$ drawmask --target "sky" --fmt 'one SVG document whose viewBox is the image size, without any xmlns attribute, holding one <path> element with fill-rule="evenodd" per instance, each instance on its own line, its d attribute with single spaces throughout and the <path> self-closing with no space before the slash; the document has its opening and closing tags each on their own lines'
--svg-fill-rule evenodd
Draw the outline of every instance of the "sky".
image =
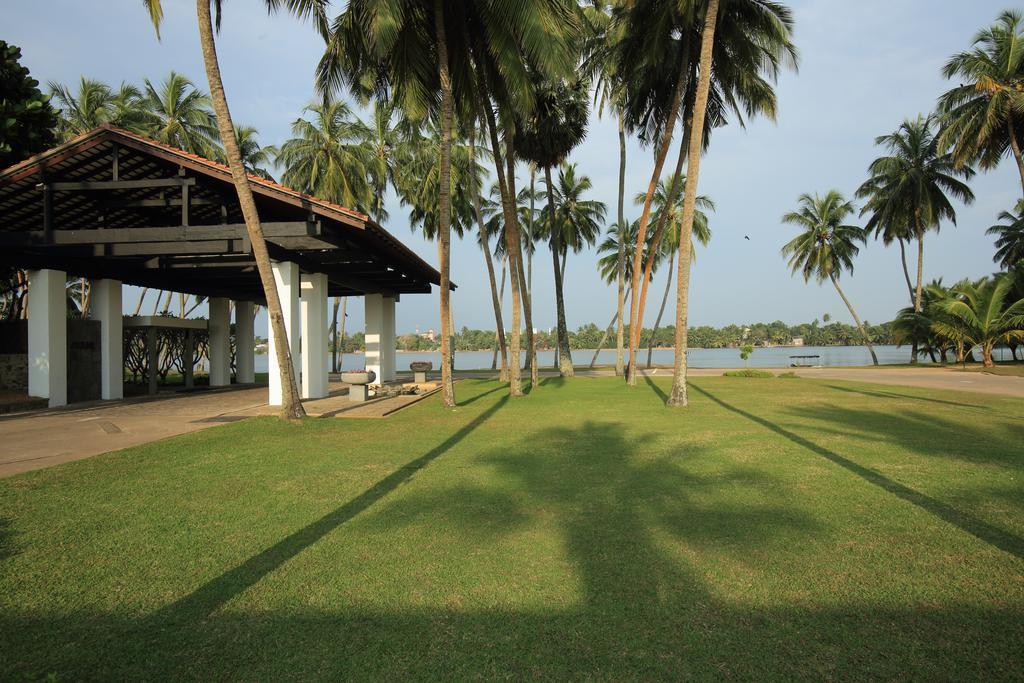
<svg viewBox="0 0 1024 683">
<path fill-rule="evenodd" d="M 699 191 L 715 200 L 710 246 L 699 249 L 691 283 L 690 324 L 718 326 L 763 321 L 808 322 L 825 314 L 849 323 L 850 317 L 834 289 L 792 277 L 779 249 L 796 231 L 779 220 L 803 193 L 838 189 L 850 198 L 866 177 L 867 164 L 882 153 L 873 138 L 894 131 L 904 119 L 933 110 L 937 97 L 955 84 L 943 79 L 940 69 L 951 54 L 969 48 L 974 34 L 1009 6 L 1006 0 L 791 0 L 800 66 L 778 78 L 778 120 L 757 120 L 716 130 L 701 167 Z M 207 90 L 191 0 L 164 0 L 165 22 L 158 41 L 140 0 L 4 0 L 0 15 L 0 38 L 22 48 L 22 62 L 42 84 L 52 81 L 74 85 L 82 75 L 112 83 L 162 81 L 171 69 L 185 74 Z M 289 136 L 291 124 L 314 95 L 313 76 L 323 43 L 310 27 L 286 15 L 268 16 L 261 1 L 227 2 L 217 51 L 234 120 L 258 128 L 261 144 L 279 144 Z M 1021 194 L 1013 162 L 1005 160 L 997 169 L 976 175 L 970 184 L 977 198 L 972 206 L 957 206 L 957 225 L 945 224 L 925 240 L 925 280 L 941 277 L 947 282 L 993 273 L 993 239 L 984 233 L 1001 211 L 1011 209 Z M 843 275 L 843 288 L 862 318 L 875 323 L 891 320 L 908 300 L 897 249 L 871 240 L 855 262 L 855 273 Z M 456 327 L 493 328 L 494 320 L 483 256 L 473 240 L 467 238 L 452 249 L 453 307 Z M 614 314 L 616 291 L 598 277 L 595 249 L 568 258 L 565 287 L 567 323 L 571 329 L 590 322 L 605 326 Z M 594 183 L 591 198 L 605 202 L 613 219 L 617 197 L 618 152 L 615 120 L 591 116 L 588 136 L 569 159 Z M 556 323 L 550 255 L 540 246 L 534 264 L 534 326 L 548 329 Z M 437 288 L 432 295 L 405 295 L 396 308 L 398 333 L 439 327 Z M 652 152 L 631 139 L 627 145 L 626 214 L 631 220 L 640 214 L 631 197 L 647 187 L 653 167 Z M 391 192 L 386 228 L 430 263 L 437 264 L 437 249 L 409 227 L 408 212 Z M 666 283 L 664 271 L 654 277 L 645 324 L 652 324 Z M 349 302 L 348 333 L 362 329 L 363 313 L 360 299 Z M 139 294 L 126 288 L 125 308 L 133 310 Z M 674 290 L 665 317 L 674 320 Z M 678 135 L 665 168 L 674 163 Z M 518 187 L 528 179 L 525 169 L 520 169 Z M 505 318 L 508 325 L 510 305 L 506 291 Z"/>
</svg>

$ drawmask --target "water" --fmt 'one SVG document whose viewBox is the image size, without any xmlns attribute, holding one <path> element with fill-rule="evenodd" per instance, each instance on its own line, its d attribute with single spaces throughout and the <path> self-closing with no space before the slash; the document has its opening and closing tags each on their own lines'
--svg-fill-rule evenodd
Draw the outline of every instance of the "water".
<svg viewBox="0 0 1024 683">
<path fill-rule="evenodd" d="M 807 346 L 803 347 L 784 347 L 756 348 L 749 358 L 749 367 L 788 367 L 792 362 L 790 355 L 819 355 L 810 363 L 825 366 L 859 366 L 872 364 L 868 350 L 862 346 L 832 346 L 820 347 Z M 706 368 L 741 368 L 745 366 L 739 354 L 739 349 L 689 349 L 688 361 L 689 367 Z M 455 364 L 457 370 L 490 369 L 492 358 L 492 351 L 456 352 Z M 440 352 L 397 352 L 396 357 L 397 370 L 408 370 L 412 361 L 431 361 L 435 370 L 440 367 Z M 910 347 L 874 346 L 880 364 L 908 363 L 910 359 Z M 342 357 L 342 369 L 362 369 L 364 365 L 363 353 L 347 353 Z M 652 354 L 652 363 L 656 365 L 672 365 L 674 358 L 673 349 L 655 349 Z M 573 362 L 578 366 L 588 365 L 593 357 L 593 350 L 572 351 Z M 615 349 L 605 349 L 598 354 L 597 365 L 613 365 L 615 361 Z M 539 351 L 538 364 L 542 367 L 552 367 L 554 355 L 552 351 Z M 255 358 L 256 372 L 267 372 L 268 356 L 262 353 Z M 640 353 L 641 365 L 646 363 L 647 351 L 643 348 Z M 922 363 L 930 362 L 925 358 Z"/>
</svg>

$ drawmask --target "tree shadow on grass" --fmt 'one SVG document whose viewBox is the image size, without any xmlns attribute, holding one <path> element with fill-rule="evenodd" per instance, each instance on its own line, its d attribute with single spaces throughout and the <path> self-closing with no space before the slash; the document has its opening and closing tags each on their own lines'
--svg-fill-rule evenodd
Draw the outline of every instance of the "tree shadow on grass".
<svg viewBox="0 0 1024 683">
<path fill-rule="evenodd" d="M 629 679 L 912 678 L 1011 676 L 1020 670 L 1021 609 L 951 604 L 880 603 L 805 592 L 788 604 L 756 591 L 766 559 L 797 552 L 825 531 L 818 521 L 785 502 L 796 492 L 768 469 L 718 461 L 712 471 L 693 466 L 722 456 L 717 450 L 682 439 L 669 445 L 652 434 L 638 436 L 619 423 L 589 421 L 577 426 L 524 430 L 495 444 L 478 435 L 472 473 L 452 482 L 453 469 L 432 468 L 409 480 L 506 404 L 504 397 L 454 435 L 348 503 L 153 614 L 142 618 L 72 606 L 58 614 L 11 608 L 0 615 L 0 679 L 56 671 L 62 678 L 310 680 L 366 679 L 569 678 Z M 387 543 L 406 540 L 407 565 L 395 568 L 404 582 L 418 586 L 427 570 L 440 582 L 418 591 L 428 599 L 414 602 L 369 571 L 358 579 L 381 584 L 382 599 L 357 601 L 343 588 L 328 592 L 339 567 L 298 556 L 322 543 L 341 553 L 347 546 L 329 532 L 345 524 L 349 543 L 378 542 L 378 553 L 391 560 Z M 250 603 L 241 594 L 294 558 L 300 582 L 266 581 L 262 602 Z M 474 558 L 485 555 L 497 576 L 473 576 Z M 533 584 L 533 602 L 501 586 L 503 579 L 516 585 Z M 423 528 L 405 529 L 424 517 L 434 522 L 426 539 Z M 502 543 L 513 531 L 525 535 L 524 545 Z M 452 595 L 471 601 L 464 609 L 450 606 Z M 431 548 L 444 548 L 445 560 L 434 559 Z M 821 568 L 836 570 L 825 558 Z"/>
<path fill-rule="evenodd" d="M 668 401 L 668 394 L 656 383 L 652 377 L 646 374 L 642 374 L 643 377 L 646 383 L 661 399 L 664 403 Z"/>
<path fill-rule="evenodd" d="M 305 527 L 293 533 L 240 565 L 202 586 L 192 593 L 169 605 L 155 615 L 153 621 L 157 623 L 168 621 L 179 623 L 199 621 L 274 571 L 328 534 L 378 502 L 465 438 L 505 405 L 508 398 L 504 396 L 444 441 L 417 458 L 408 462 L 355 498 Z"/>
<path fill-rule="evenodd" d="M 987 406 L 959 402 L 900 393 L 876 390 L 862 389 L 831 384 L 826 384 L 828 388 L 839 391 L 858 394 L 870 397 L 903 400 L 910 400 L 926 402 L 959 408 L 969 408 L 986 411 L 992 410 Z"/>
<path fill-rule="evenodd" d="M 952 525 L 988 544 L 1024 560 L 1024 539 L 1000 528 L 895 481 L 880 473 L 813 442 L 767 419 L 746 411 L 719 398 L 705 389 L 692 385 L 693 389 L 727 410 L 750 420 L 845 469 L 871 484 L 878 487 Z M 838 410 L 830 407 L 821 411 L 831 416 Z"/>
</svg>

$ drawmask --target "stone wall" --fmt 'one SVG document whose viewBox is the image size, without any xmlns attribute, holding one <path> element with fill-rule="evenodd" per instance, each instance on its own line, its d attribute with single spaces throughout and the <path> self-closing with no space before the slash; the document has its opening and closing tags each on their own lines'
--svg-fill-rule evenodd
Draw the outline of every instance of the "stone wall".
<svg viewBox="0 0 1024 683">
<path fill-rule="evenodd" d="M 27 320 L 15 320 L 13 321 L 0 321 L 0 391 L 5 391 L 19 393 L 27 392 L 28 382 L 27 349 Z"/>
</svg>

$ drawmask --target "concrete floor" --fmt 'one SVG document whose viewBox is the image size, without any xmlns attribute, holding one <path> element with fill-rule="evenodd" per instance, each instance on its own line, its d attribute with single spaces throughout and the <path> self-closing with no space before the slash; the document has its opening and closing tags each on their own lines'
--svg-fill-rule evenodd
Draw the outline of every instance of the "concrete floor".
<svg viewBox="0 0 1024 683">
<path fill-rule="evenodd" d="M 171 394 L 61 409 L 0 416 L 0 478 L 195 431 L 261 414 L 274 414 L 275 410 L 267 405 L 267 388 L 261 386 L 199 391 L 185 394 Z M 842 380 L 1024 397 L 1024 378 L 1000 376 L 938 368 L 803 368 L 794 370 L 798 375 L 827 380 Z M 304 402 L 310 415 L 348 417 L 381 417 L 414 401 L 420 397 L 400 397 L 382 402 L 364 404 L 357 411 L 342 392 L 347 385 L 331 382 L 332 397 Z M 720 375 L 723 370 L 694 369 L 689 372 L 694 376 Z M 469 373 L 458 372 L 459 377 L 493 377 L 491 372 Z M 658 376 L 671 376 L 671 369 L 656 369 L 643 372 Z M 581 376 L 609 375 L 610 371 L 582 371 Z"/>
</svg>

